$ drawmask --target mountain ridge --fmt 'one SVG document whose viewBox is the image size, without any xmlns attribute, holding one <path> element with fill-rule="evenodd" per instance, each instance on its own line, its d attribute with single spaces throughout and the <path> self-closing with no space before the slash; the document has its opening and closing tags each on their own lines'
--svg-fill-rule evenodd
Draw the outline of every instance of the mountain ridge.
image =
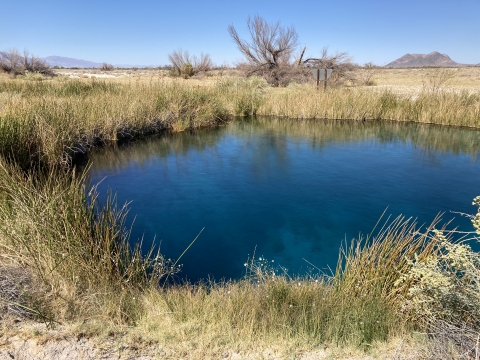
<svg viewBox="0 0 480 360">
<path fill-rule="evenodd" d="M 455 67 L 476 66 L 480 66 L 480 63 L 476 64 L 462 64 L 454 61 L 447 55 L 434 51 L 428 54 L 412 54 L 408 53 L 384 66 L 387 68 L 404 68 L 427 67 Z M 53 55 L 42 58 L 45 61 L 52 67 L 57 66 L 67 68 L 102 68 L 102 63 L 95 62 L 86 60 L 60 56 Z M 134 68 L 157 67 L 155 66 L 120 64 L 114 64 L 115 67 L 120 68 Z"/>
<path fill-rule="evenodd" d="M 101 63 L 79 59 L 53 55 L 42 58 L 42 60 L 46 61 L 51 67 L 57 66 L 67 68 L 101 68 L 104 63 Z M 133 67 L 141 68 L 148 67 L 144 65 L 115 64 L 114 63 L 114 67 L 121 68 L 135 68 Z"/>
<path fill-rule="evenodd" d="M 52 67 L 56 66 L 68 68 L 76 67 L 81 68 L 100 68 L 102 65 L 102 63 L 99 63 L 85 60 L 66 57 L 59 56 L 53 55 L 55 56 L 48 56 L 42 59 L 48 63 Z"/>
<path fill-rule="evenodd" d="M 408 53 L 384 66 L 384 67 L 397 68 L 422 67 L 457 67 L 472 66 L 470 65 L 458 63 L 454 61 L 446 54 L 442 54 L 436 51 L 434 51 L 428 54 L 412 54 Z"/>
</svg>

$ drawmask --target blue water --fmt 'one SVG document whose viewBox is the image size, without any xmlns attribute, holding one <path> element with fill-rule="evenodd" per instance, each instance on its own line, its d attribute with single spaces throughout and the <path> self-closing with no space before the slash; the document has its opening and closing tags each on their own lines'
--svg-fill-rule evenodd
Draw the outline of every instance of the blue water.
<svg viewBox="0 0 480 360">
<path fill-rule="evenodd" d="M 335 268 L 341 243 L 371 231 L 384 211 L 395 217 L 400 214 L 418 219 L 419 224 L 430 223 L 438 213 L 445 212 L 444 220 L 455 219 L 450 227 L 459 226 L 460 230 L 472 230 L 471 221 L 449 211 L 473 213 L 472 199 L 480 193 L 480 132 L 412 124 L 282 120 L 276 119 L 259 119 L 232 123 L 220 128 L 158 136 L 128 144 L 116 149 L 104 149 L 93 156 L 90 177 L 93 183 L 103 180 L 98 188 L 104 196 L 109 188 L 117 192 L 119 203 L 130 202 L 129 224 L 135 219 L 132 232 L 132 242 L 143 237 L 144 248 L 149 248 L 153 241 L 167 258 L 176 259 L 204 227 L 202 234 L 181 260 L 183 267 L 181 277 L 193 281 L 208 278 L 240 278 L 245 272 L 244 262 L 254 253 L 288 269 L 291 274 L 300 274 L 312 268 L 305 260 L 321 269 Z"/>
</svg>

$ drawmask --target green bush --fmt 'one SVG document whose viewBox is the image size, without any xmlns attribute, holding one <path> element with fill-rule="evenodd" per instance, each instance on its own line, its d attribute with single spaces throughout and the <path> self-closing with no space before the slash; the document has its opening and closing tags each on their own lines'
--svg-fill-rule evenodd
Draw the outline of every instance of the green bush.
<svg viewBox="0 0 480 360">
<path fill-rule="evenodd" d="M 192 64 L 189 63 L 185 63 L 180 69 L 181 76 L 185 79 L 186 79 L 194 75 L 194 70 Z"/>
</svg>

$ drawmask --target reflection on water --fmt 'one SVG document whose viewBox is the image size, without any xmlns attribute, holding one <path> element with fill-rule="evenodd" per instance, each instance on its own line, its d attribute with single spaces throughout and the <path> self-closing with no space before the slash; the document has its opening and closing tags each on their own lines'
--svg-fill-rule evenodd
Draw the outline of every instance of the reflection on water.
<svg viewBox="0 0 480 360">
<path fill-rule="evenodd" d="M 436 153 L 446 153 L 471 155 L 474 162 L 480 153 L 480 131 L 411 123 L 377 121 L 363 122 L 356 121 L 302 120 L 260 118 L 253 121 L 240 121 L 231 123 L 224 127 L 199 131 L 163 134 L 123 145 L 122 150 L 128 149 L 128 151 L 117 151 L 111 148 L 100 148 L 95 155 L 94 169 L 119 169 L 133 161 L 140 164 L 153 158 L 159 158 L 167 156 L 171 153 L 184 154 L 190 150 L 196 150 L 201 151 L 216 144 L 220 139 L 228 134 L 244 134 L 261 131 L 267 133 L 273 138 L 279 139 L 288 137 L 295 140 L 307 142 L 312 147 L 322 148 L 334 142 L 348 143 L 374 140 L 379 143 L 399 142 L 412 145 L 416 148 L 426 157 L 432 156 Z"/>
<path fill-rule="evenodd" d="M 335 266 L 340 243 L 371 230 L 386 207 L 389 214 L 417 217 L 420 223 L 430 222 L 437 213 L 452 210 L 469 213 L 474 211 L 470 201 L 480 193 L 480 165 L 477 157 L 480 152 L 480 131 L 391 122 L 303 121 L 264 118 L 256 120 L 235 122 L 221 128 L 157 136 L 128 144 L 117 149 L 102 149 L 92 157 L 91 180 L 95 183 L 106 177 L 99 187 L 102 194 L 109 187 L 117 191 L 120 202 L 131 201 L 131 219 L 136 216 L 132 239 L 143 238 L 147 247 L 154 241 L 168 257 L 177 258 L 203 227 L 204 232 L 183 259 L 185 276 L 194 281 L 212 275 L 216 278 L 242 276 L 244 260 L 254 251 L 297 273 L 309 268 L 303 258 L 323 269 Z M 454 224 L 471 229 L 468 219 L 456 219 Z M 449 212 L 444 218 L 453 218 Z"/>
</svg>

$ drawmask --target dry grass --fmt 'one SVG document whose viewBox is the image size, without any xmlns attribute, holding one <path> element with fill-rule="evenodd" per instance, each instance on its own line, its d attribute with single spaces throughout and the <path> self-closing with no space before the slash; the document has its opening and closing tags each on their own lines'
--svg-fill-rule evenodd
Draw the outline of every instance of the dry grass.
<svg viewBox="0 0 480 360">
<path fill-rule="evenodd" d="M 281 89 L 269 89 L 265 96 L 265 100 L 258 111 L 258 115 L 269 115 L 292 118 L 310 118 L 366 120 L 374 119 L 402 121 L 472 127 L 480 127 L 480 93 L 438 91 L 438 92 L 423 91 L 415 96 L 406 96 L 400 95 L 390 90 L 383 90 L 378 92 L 362 88 L 347 88 L 329 89 L 325 92 L 317 91 L 309 85 L 299 85 Z"/>
<path fill-rule="evenodd" d="M 386 119 L 471 127 L 480 127 L 480 93 L 445 91 L 438 87 L 432 91 L 427 89 L 414 96 L 403 96 L 389 90 L 373 91 L 368 88 L 332 88 L 325 92 L 316 90 L 310 85 L 294 85 L 281 89 L 268 87 L 262 80 L 255 78 L 247 80 L 229 77 L 213 80 L 184 80 L 151 76 L 134 80 L 128 79 L 87 80 L 59 78 L 53 80 L 37 81 L 0 78 L 0 154 L 14 154 L 20 164 L 28 164 L 34 156 L 36 162 L 51 164 L 70 164 L 73 156 L 85 153 L 91 146 L 168 129 L 175 131 L 214 125 L 235 117 L 255 114 L 293 118 L 366 119 Z"/>
<path fill-rule="evenodd" d="M 450 72 L 454 74 L 448 84 L 448 85 L 454 88 L 460 89 L 469 88 L 477 90 L 480 89 L 480 67 L 464 67 L 460 68 L 445 69 L 439 68 L 427 68 L 399 69 L 377 68 L 373 69 L 375 81 L 378 86 L 416 86 L 421 87 L 426 78 L 433 74 L 440 72 Z"/>
<path fill-rule="evenodd" d="M 18 296 L 0 299 L 10 305 L 16 305 L 28 310 L 38 318 L 49 323 L 82 317 L 99 317 L 111 323 L 133 323 L 140 307 L 131 299 L 142 289 L 159 280 L 171 271 L 169 264 L 158 254 L 149 254 L 146 259 L 142 257 L 139 247 L 130 247 L 129 234 L 123 223 L 126 213 L 125 207 L 116 208 L 115 199 L 108 199 L 104 205 L 99 205 L 94 189 L 86 193 L 83 178 L 72 172 L 53 168 L 48 173 L 37 172 L 33 169 L 26 172 L 0 159 L 0 194 L 2 201 L 0 208 L 0 261 L 4 277 L 19 285 L 18 291 L 26 290 Z M 20 274 L 38 285 L 30 291 L 22 285 L 21 278 L 14 274 Z M 10 276 L 6 269 L 13 269 Z"/>
<path fill-rule="evenodd" d="M 259 340 L 249 344 L 238 339 L 237 345 L 229 348 L 221 344 L 219 346 L 205 339 L 204 334 L 196 334 L 195 339 L 183 342 L 163 341 L 153 338 L 139 327 L 117 329 L 98 335 L 86 331 L 74 326 L 60 326 L 55 329 L 47 329 L 39 324 L 28 324 L 24 323 L 11 326 L 3 326 L 0 330 L 0 356 L 4 355 L 9 356 L 7 351 L 17 358 L 31 358 L 31 354 L 38 354 L 38 359 L 48 358 L 65 359 L 95 359 L 100 358 L 109 360 L 118 359 L 172 359 L 187 358 L 193 360 L 213 359 L 240 360 L 267 359 L 271 360 L 286 359 L 315 360 L 329 360 L 334 359 L 355 360 L 389 359 L 402 360 L 425 359 L 425 339 L 418 336 L 414 337 L 404 336 L 400 338 L 393 338 L 387 342 L 374 343 L 367 353 L 361 349 L 347 346 L 339 347 L 332 344 L 326 344 L 321 346 L 311 345 L 303 346 L 297 342 L 291 342 L 287 343 L 279 341 L 266 343 Z M 202 341 L 205 346 L 198 346 Z"/>
<path fill-rule="evenodd" d="M 257 81 L 235 80 L 201 88 L 182 81 L 165 81 L 161 80 L 149 82 L 142 81 L 125 84 L 113 81 L 79 80 L 30 81 L 14 79 L 2 79 L 0 83 L 0 152 L 6 156 L 14 154 L 18 162 L 27 166 L 32 160 L 47 164 L 69 164 L 73 155 L 85 153 L 91 146 L 169 129 L 176 131 L 204 126 L 211 126 L 222 122 L 234 115 L 252 114 L 258 106 Z"/>
<path fill-rule="evenodd" d="M 431 76 L 441 72 L 448 72 L 454 74 L 445 86 L 445 87 L 456 91 L 467 90 L 474 92 L 480 91 L 480 67 L 467 67 L 450 69 L 432 68 L 404 69 L 373 68 L 368 70 L 359 70 L 355 77 L 362 78 L 361 73 L 367 71 L 372 73 L 373 86 L 368 86 L 369 90 L 388 88 L 398 93 L 407 94 L 411 91 L 418 92 L 422 90 L 425 81 Z M 147 81 L 160 78 L 165 79 L 169 78 L 169 71 L 157 69 L 116 69 L 108 73 L 97 69 L 60 69 L 54 70 L 57 75 L 71 78 L 112 77 L 119 81 L 129 82 L 134 79 L 140 81 Z M 233 77 L 242 75 L 240 71 L 232 69 L 210 71 L 207 75 L 195 77 L 187 81 L 196 85 L 216 82 L 223 77 Z"/>
<path fill-rule="evenodd" d="M 431 86 L 430 79 L 437 77 L 447 75 L 448 80 L 442 84 L 442 91 L 461 93 L 459 92 L 465 91 L 471 94 L 480 92 L 480 67 L 466 67 L 464 68 L 455 68 L 451 69 L 433 68 L 399 69 L 391 69 L 375 68 L 368 70 L 363 70 L 364 73 L 367 72 L 371 75 L 371 81 L 374 86 L 369 86 L 368 89 L 376 92 L 385 90 L 389 90 L 399 95 L 406 96 L 418 96 L 425 88 Z"/>
<path fill-rule="evenodd" d="M 117 69 L 107 72 L 103 71 L 100 69 L 54 69 L 55 73 L 60 77 L 74 79 L 79 79 L 98 78 L 96 79 L 109 78 L 114 79 L 118 81 L 126 83 L 136 81 L 148 82 L 161 79 L 169 81 L 180 81 L 184 80 L 188 83 L 198 85 L 204 85 L 207 83 L 213 83 L 224 77 L 236 77 L 240 76 L 241 72 L 237 70 L 233 69 L 211 70 L 206 73 L 200 73 L 193 77 L 187 80 L 182 78 L 174 77 L 172 78 L 169 70 L 145 68 L 139 68 L 137 69 Z"/>
</svg>

